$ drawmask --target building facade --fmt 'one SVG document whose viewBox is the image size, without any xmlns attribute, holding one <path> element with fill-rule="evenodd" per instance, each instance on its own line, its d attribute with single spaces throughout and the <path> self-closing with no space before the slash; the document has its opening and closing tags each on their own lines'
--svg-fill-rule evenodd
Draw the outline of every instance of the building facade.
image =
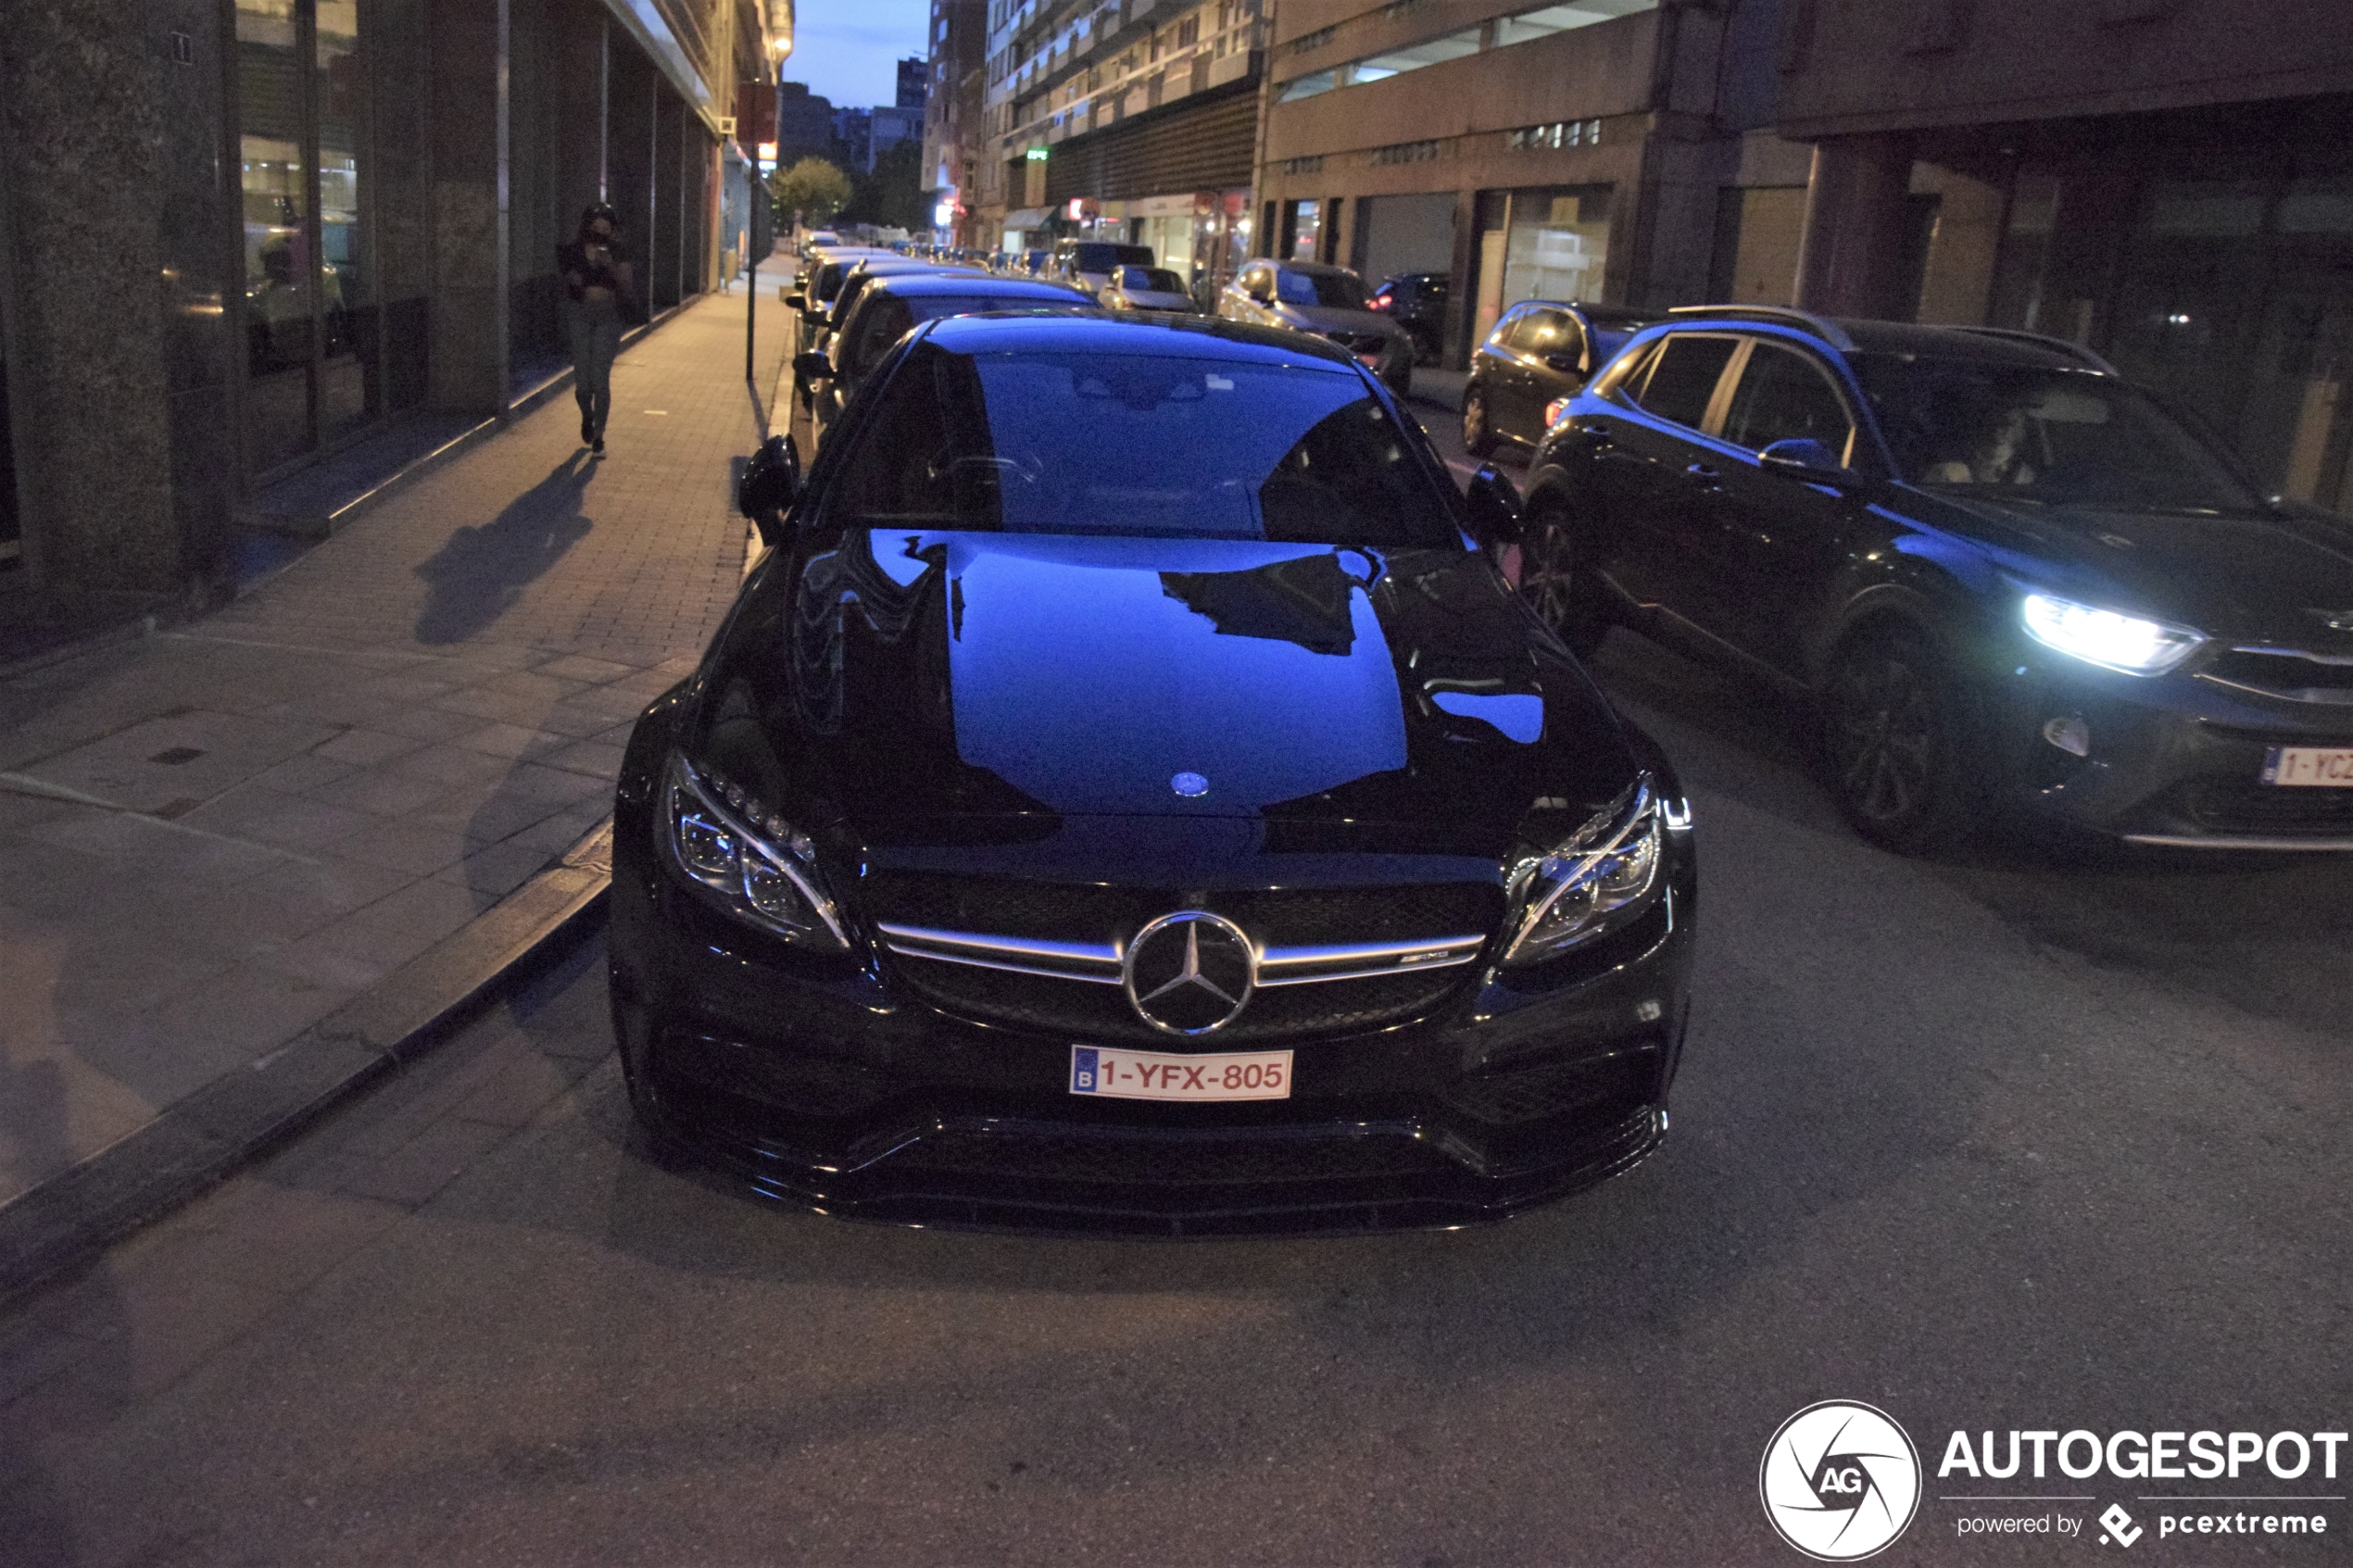
<svg viewBox="0 0 2353 1568">
<path fill-rule="evenodd" d="M 2275 491 L 2353 513 L 2353 9 L 2338 0 L 2246 0 L 2197 6 L 2169 0 L 2020 0 L 1971 7 L 1943 0 L 1792 0 L 1776 52 L 1781 132 L 1813 147 L 1799 260 L 1785 296 L 1821 309 L 2016 327 L 2072 338 L 2204 416 Z"/>
<path fill-rule="evenodd" d="M 994 201 L 994 214 L 1002 215 L 1002 182 L 987 181 L 978 140 L 984 128 L 981 106 L 988 0 L 932 0 L 921 165 L 926 199 L 932 207 L 935 242 L 961 245 L 995 245 L 993 232 L 986 242 L 980 236 L 990 221 L 982 206 Z"/>
<path fill-rule="evenodd" d="M 1252 175 L 1266 29 L 1259 0 L 1214 0 L 1189 5 L 1156 0 L 989 0 L 981 165 L 1003 194 L 982 209 L 1007 247 L 1038 246 L 1069 234 L 1150 245 L 1163 264 L 1189 278 L 1221 283 L 1247 253 Z"/>
<path fill-rule="evenodd" d="M 0 372 L 6 385 L 7 520 L 18 534 L 0 564 L 47 590 L 157 596 L 218 592 L 238 503 L 262 486 L 424 410 L 503 416 L 522 378 L 561 360 L 554 253 L 591 200 L 617 207 L 653 309 L 673 306 L 715 279 L 721 133 L 741 82 L 774 82 L 773 59 L 789 41 L 790 0 L 162 0 L 129 6 L 0 2 Z"/>
<path fill-rule="evenodd" d="M 1353 266 L 1371 282 L 1403 271 L 1448 274 L 1453 307 L 1441 360 L 1459 367 L 1508 305 L 1531 296 L 1656 307 L 1705 300 L 1714 289 L 1713 257 L 1724 194 L 1804 181 L 1805 153 L 1761 129 L 1771 110 L 1767 51 L 1776 10 L 1767 0 L 1579 0 L 1532 6 L 1528 0 L 1456 0 L 1450 4 L 1365 4 L 1364 0 L 1285 0 L 1277 16 L 1258 171 L 1260 252 Z"/>
</svg>

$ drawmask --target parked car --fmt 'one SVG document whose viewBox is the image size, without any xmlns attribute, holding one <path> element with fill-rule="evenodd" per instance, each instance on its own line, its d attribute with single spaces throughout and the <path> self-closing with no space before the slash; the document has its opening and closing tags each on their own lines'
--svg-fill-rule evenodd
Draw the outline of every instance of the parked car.
<svg viewBox="0 0 2353 1568">
<path fill-rule="evenodd" d="M 958 264 L 892 257 L 868 257 L 862 259 L 846 273 L 822 323 L 813 325 L 804 340 L 803 348 L 825 348 L 831 341 L 834 324 L 847 322 L 863 289 L 883 277 L 940 275 L 986 278 L 985 271 Z"/>
<path fill-rule="evenodd" d="M 1097 296 L 1105 308 L 1197 313 L 1198 308 L 1182 278 L 1171 270 L 1124 264 L 1114 271 L 1110 282 Z"/>
<path fill-rule="evenodd" d="M 1317 335 L 1338 344 L 1372 370 L 1401 397 L 1409 392 L 1415 350 L 1410 337 L 1397 320 L 1371 309 L 1362 279 L 1351 270 L 1320 264 L 1261 259 L 1245 265 L 1219 296 L 1217 315 L 1227 320 Z"/>
<path fill-rule="evenodd" d="M 1851 822 L 1868 837 L 1899 849 L 1932 846 L 2009 807 L 2141 844 L 2264 849 L 2353 849 L 2353 526 L 2317 508 L 2266 496 L 2201 429 L 2074 344 L 2004 331 L 1823 320 L 1794 311 L 1721 306 L 1683 310 L 1639 336 L 1579 394 L 1540 447 L 1530 472 L 1522 589 L 1574 646 L 1591 646 L 1614 621 L 1804 697 L 1818 714 L 1827 782 Z"/>
<path fill-rule="evenodd" d="M 1414 272 L 1395 274 L 1384 280 L 1369 297 L 1368 307 L 1389 315 L 1405 328 L 1415 343 L 1418 363 L 1434 364 L 1442 357 L 1447 309 L 1452 291 L 1451 278 L 1444 272 Z"/>
<path fill-rule="evenodd" d="M 875 278 L 846 311 L 829 350 L 803 350 L 794 361 L 796 386 L 812 411 L 812 429 L 821 444 L 866 378 L 885 361 L 892 346 L 916 324 L 946 317 L 987 311 L 1024 310 L 1093 311 L 1094 303 L 1074 290 L 1055 283 L 992 277 L 971 270 L 937 268 Z"/>
<path fill-rule="evenodd" d="M 1158 266 L 1158 257 L 1150 246 L 1098 241 L 1064 240 L 1056 243 L 1049 270 L 1052 277 L 1094 295 L 1108 284 L 1114 269 L 1124 265 Z"/>
<path fill-rule="evenodd" d="M 1475 509 L 1502 507 L 1492 473 L 1463 496 L 1419 433 L 1350 356 L 1303 334 L 1161 317 L 963 316 L 920 325 L 879 363 L 806 482 L 782 437 L 749 464 L 739 498 L 772 545 L 698 670 L 639 718 L 619 776 L 610 910 L 611 1001 L 632 1105 L 657 1137 L 710 1152 L 763 1193 L 891 1221 L 1178 1234 L 1451 1224 L 1504 1214 L 1626 1169 L 1657 1143 L 1683 1029 L 1696 886 L 1688 809 L 1672 770 L 1462 537 Z"/>
<path fill-rule="evenodd" d="M 800 279 L 799 288 L 794 296 L 808 326 L 821 330 L 827 324 L 830 307 L 847 275 L 862 261 L 872 259 L 879 262 L 899 260 L 891 252 L 866 247 L 837 247 L 814 253 Z"/>
<path fill-rule="evenodd" d="M 1462 406 L 1463 440 L 1467 452 L 1485 457 L 1500 441 L 1532 449 L 1569 397 L 1641 328 L 1656 322 L 1659 315 L 1579 303 L 1529 301 L 1512 307 L 1471 357 Z"/>
</svg>

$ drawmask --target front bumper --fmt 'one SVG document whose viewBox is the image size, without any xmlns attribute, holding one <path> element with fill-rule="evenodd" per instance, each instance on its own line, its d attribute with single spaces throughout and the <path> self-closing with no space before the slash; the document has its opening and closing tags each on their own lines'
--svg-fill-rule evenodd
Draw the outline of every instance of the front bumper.
<svg viewBox="0 0 2353 1568">
<path fill-rule="evenodd" d="M 1098 1099 L 1068 1091 L 1071 1039 L 963 1019 L 912 997 L 875 961 L 811 962 L 679 895 L 643 853 L 616 856 L 611 929 L 615 1022 L 638 1111 L 659 1133 L 710 1155 L 770 1197 L 900 1223 L 1179 1236 L 1434 1227 L 1500 1218 L 1629 1170 L 1659 1142 L 1686 1013 L 1692 897 L 1687 873 L 1646 920 L 1580 955 L 1509 983 L 1479 973 L 1428 1017 L 1370 1033 L 1291 1041 L 1297 1093 L 1289 1100 L 1202 1106 Z"/>
<path fill-rule="evenodd" d="M 2353 746 L 2353 705 L 2280 700 L 2190 671 L 2141 679 L 2063 661 L 2021 659 L 2003 681 L 1996 705 L 1997 737 L 2020 799 L 2039 814 L 2133 842 L 2158 846 L 2287 851 L 2353 851 L 2353 789 L 2275 786 L 2261 783 L 2266 757 L 2276 746 Z M 2079 758 L 2056 746 L 2045 732 L 2055 721 L 2078 721 L 2089 737 L 2089 754 Z"/>
</svg>

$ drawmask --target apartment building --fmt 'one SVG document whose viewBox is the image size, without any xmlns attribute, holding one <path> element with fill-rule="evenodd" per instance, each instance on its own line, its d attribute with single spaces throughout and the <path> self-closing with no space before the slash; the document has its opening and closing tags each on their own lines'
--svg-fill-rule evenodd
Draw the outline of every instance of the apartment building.
<svg viewBox="0 0 2353 1568">
<path fill-rule="evenodd" d="M 1072 234 L 1150 245 L 1164 265 L 1189 278 L 1221 283 L 1248 253 L 1252 177 L 1265 28 L 1259 0 L 1207 0 L 1189 6 L 1164 0 L 988 0 L 988 52 L 983 99 L 988 157 L 1003 182 L 1002 243 L 1013 249 Z"/>
<path fill-rule="evenodd" d="M 1762 129 L 1771 111 L 1770 53 L 1776 12 L 1768 0 L 1576 0 L 1539 6 L 1520 0 L 1284 0 L 1276 16 L 1259 175 L 1259 253 L 1348 264 L 1374 282 L 1398 272 L 1447 273 L 1454 285 L 1443 361 L 1458 367 L 1510 303 L 1533 296 L 1658 307 L 1705 299 L 1719 283 L 1714 260 L 1722 208 L 1742 209 L 1747 191 L 1805 184 L 1807 152 Z"/>
</svg>

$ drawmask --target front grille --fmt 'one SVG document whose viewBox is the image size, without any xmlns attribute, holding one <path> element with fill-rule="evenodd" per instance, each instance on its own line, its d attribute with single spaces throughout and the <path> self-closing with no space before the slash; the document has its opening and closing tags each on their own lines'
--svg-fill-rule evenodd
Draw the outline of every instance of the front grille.
<svg viewBox="0 0 2353 1568">
<path fill-rule="evenodd" d="M 2291 701 L 2353 704 L 2353 656 L 2303 656 L 2294 651 L 2237 647 L 2216 655 L 2199 672 L 2209 679 Z"/>
<path fill-rule="evenodd" d="M 953 1129 L 926 1135 L 890 1160 L 893 1170 L 915 1169 L 945 1174 L 1170 1188 L 1294 1182 L 1329 1182 L 1446 1172 L 1453 1162 L 1419 1139 L 1399 1135 L 1350 1135 L 1231 1136 L 1190 1138 L 1156 1137 L 1126 1128 L 1112 1136 L 1042 1131 L 982 1134 Z"/>
<path fill-rule="evenodd" d="M 1157 1032 L 1139 1019 L 1118 986 L 914 959 L 900 959 L 897 968 L 912 990 L 950 1011 L 1087 1042 L 1131 1042 L 1159 1048 L 1215 1050 L 1254 1042 L 1361 1030 L 1416 1016 L 1435 1007 L 1468 971 L 1463 968 L 1396 974 L 1364 980 L 1259 989 L 1236 1019 L 1214 1034 L 1188 1041 Z"/>
<path fill-rule="evenodd" d="M 1146 889 L 882 872 L 872 873 L 860 884 L 859 903 L 872 919 L 895 924 L 1076 943 L 1120 943 L 1161 915 L 1187 908 L 1200 908 L 1232 920 L 1263 946 L 1281 947 L 1416 941 L 1439 935 L 1491 932 L 1502 917 L 1501 888 L 1489 883 L 1399 884 L 1376 886 L 1210 893 L 1193 903 L 1178 889 Z"/>
<path fill-rule="evenodd" d="M 2353 837 L 2353 789 L 2316 787 L 2283 787 L 2240 779 L 2209 778 L 2188 781 L 2171 794 L 2174 809 L 2204 831 L 2219 834 L 2286 837 Z"/>
<path fill-rule="evenodd" d="M 886 924 L 1062 943 L 1120 947 L 1149 922 L 1180 909 L 1202 908 L 1233 921 L 1263 948 L 1410 943 L 1491 934 L 1503 914 L 1503 892 L 1493 884 L 1445 884 L 1219 893 L 1189 900 L 1179 892 L 883 873 L 862 883 L 861 902 L 868 914 Z M 1081 1040 L 1183 1047 L 1137 1017 L 1120 985 L 897 954 L 892 967 L 911 989 L 933 1004 L 961 1015 Z M 1459 965 L 1316 983 L 1262 986 L 1232 1022 L 1198 1041 L 1197 1049 L 1362 1030 L 1404 1021 L 1430 1010 L 1473 972 Z"/>
</svg>

